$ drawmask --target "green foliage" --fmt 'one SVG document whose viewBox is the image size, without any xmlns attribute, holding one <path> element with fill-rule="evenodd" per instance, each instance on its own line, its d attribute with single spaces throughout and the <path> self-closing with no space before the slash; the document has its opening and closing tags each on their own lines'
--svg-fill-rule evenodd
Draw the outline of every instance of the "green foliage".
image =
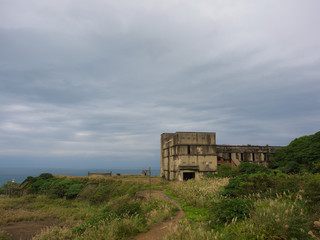
<svg viewBox="0 0 320 240">
<path fill-rule="evenodd" d="M 320 132 L 315 133 L 315 134 L 298 138 L 294 140 L 287 146 L 280 149 L 276 151 L 275 155 L 272 159 L 270 166 L 273 168 L 280 168 L 283 172 L 292 173 L 301 172 L 299 171 L 305 170 L 310 172 L 314 171 L 314 167 L 317 166 L 320 161 Z M 320 169 L 316 168 L 317 172 Z M 291 162 L 297 163 L 295 165 Z M 299 167 L 296 165 L 299 164 Z"/>
<path fill-rule="evenodd" d="M 245 175 L 240 175 L 236 177 L 229 180 L 229 184 L 219 193 L 224 196 L 237 197 L 246 196 L 259 193 L 261 196 L 270 197 L 275 196 L 278 194 L 283 194 L 284 192 L 297 193 L 301 189 L 302 189 L 305 183 L 305 177 L 298 175 L 292 175 L 274 172 L 269 174 L 265 173 L 258 172 L 253 174 Z"/>
<path fill-rule="evenodd" d="M 1 229 L 0 232 L 0 240 L 10 240 L 10 238 L 8 236 L 1 232 Z"/>
<path fill-rule="evenodd" d="M 39 178 L 44 179 L 48 179 L 53 178 L 53 175 L 50 173 L 44 173 L 40 174 Z"/>
<path fill-rule="evenodd" d="M 30 193 L 37 194 L 46 194 L 50 196 L 52 198 L 61 198 L 65 196 L 70 199 L 76 197 L 83 187 L 83 184 L 81 184 L 74 180 L 65 178 L 57 178 L 53 177 L 53 175 L 49 173 L 44 173 L 37 177 L 33 177 L 29 176 L 26 180 L 24 184 L 24 188 L 28 190 L 29 190 Z"/>
<path fill-rule="evenodd" d="M 19 188 L 19 184 L 15 182 L 10 181 L 6 183 L 0 188 L 0 194 L 11 194 Z"/>
<path fill-rule="evenodd" d="M 289 161 L 285 166 L 283 169 L 284 172 L 287 173 L 299 173 L 301 171 L 301 167 L 299 163 L 294 161 Z"/>
<path fill-rule="evenodd" d="M 235 166 L 232 166 L 228 164 L 222 164 L 217 167 L 217 174 L 210 174 L 206 176 L 209 177 L 234 177 L 238 175 L 239 173 L 239 168 Z"/>
<path fill-rule="evenodd" d="M 43 185 L 45 189 L 45 190 L 49 190 L 51 196 L 55 197 L 59 197 L 61 198 L 65 196 L 67 189 L 75 182 L 69 179 L 60 178 L 62 179 L 57 179 L 53 182 L 50 184 L 51 183 L 46 183 Z"/>
<path fill-rule="evenodd" d="M 222 199 L 218 202 L 213 204 L 212 205 L 209 212 L 210 212 L 209 219 L 213 221 L 213 224 L 220 224 L 231 223 L 234 219 L 234 221 L 238 221 L 243 220 L 249 217 L 250 213 L 250 212 L 253 208 L 253 203 L 250 199 L 234 198 L 225 198 L 227 199 Z"/>
<path fill-rule="evenodd" d="M 312 206 L 319 205 L 320 205 L 320 174 L 314 174 L 316 175 L 311 175 L 307 177 L 307 179 L 304 192 L 305 191 L 304 195 L 308 201 L 308 205 Z"/>
<path fill-rule="evenodd" d="M 93 204 L 97 204 L 102 203 L 107 201 L 111 198 L 114 191 L 119 186 L 116 181 L 112 180 L 109 180 L 102 183 L 100 183 L 97 185 L 96 186 L 96 192 L 90 196 L 89 201 Z"/>
<path fill-rule="evenodd" d="M 251 174 L 260 172 L 265 173 L 271 173 L 271 170 L 268 168 L 262 165 L 255 164 L 247 162 L 241 162 L 241 165 L 240 163 L 239 168 L 240 174 Z"/>
<path fill-rule="evenodd" d="M 81 235 L 82 234 L 89 228 L 95 227 L 101 223 L 102 221 L 106 221 L 117 218 L 119 216 L 112 211 L 110 212 L 104 212 L 100 214 L 95 216 L 89 220 L 78 226 L 73 228 L 72 231 L 73 234 Z"/>
<path fill-rule="evenodd" d="M 312 168 L 311 172 L 314 173 L 320 173 L 320 161 L 318 162 L 313 162 L 312 164 Z"/>
<path fill-rule="evenodd" d="M 193 222 L 200 222 L 206 220 L 208 216 L 208 213 L 207 208 L 196 207 L 192 206 L 182 205 L 182 207 L 186 215 L 187 219 Z"/>
<path fill-rule="evenodd" d="M 118 208 L 116 212 L 119 215 L 126 215 L 124 214 L 132 215 L 141 214 L 141 202 L 134 202 L 132 203 L 127 203 L 120 206 Z"/>
<path fill-rule="evenodd" d="M 65 195 L 68 199 L 70 199 L 75 198 L 83 188 L 83 185 L 81 184 L 73 184 L 66 190 Z"/>
<path fill-rule="evenodd" d="M 243 195 L 243 191 L 241 185 L 243 179 L 245 179 L 245 177 L 243 174 L 242 176 L 238 176 L 229 180 L 229 183 L 226 187 L 225 185 L 224 189 L 219 193 L 224 196 L 234 197 Z"/>
</svg>

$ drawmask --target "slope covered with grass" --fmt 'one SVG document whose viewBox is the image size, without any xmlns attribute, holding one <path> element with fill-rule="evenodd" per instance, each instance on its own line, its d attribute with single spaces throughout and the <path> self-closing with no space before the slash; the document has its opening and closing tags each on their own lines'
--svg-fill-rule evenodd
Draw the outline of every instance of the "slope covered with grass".
<svg viewBox="0 0 320 240">
<path fill-rule="evenodd" d="M 277 168 L 284 172 L 289 173 L 295 173 L 306 172 L 306 171 L 314 173 L 320 173 L 320 131 L 312 135 L 297 138 L 291 142 L 288 146 L 282 148 L 276 151 L 275 155 L 272 160 L 270 166 L 273 168 Z"/>
</svg>

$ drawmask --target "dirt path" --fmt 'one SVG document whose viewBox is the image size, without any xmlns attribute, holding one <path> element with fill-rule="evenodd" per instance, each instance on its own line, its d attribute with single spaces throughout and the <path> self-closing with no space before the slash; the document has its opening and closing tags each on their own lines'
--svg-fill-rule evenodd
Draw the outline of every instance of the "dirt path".
<svg viewBox="0 0 320 240">
<path fill-rule="evenodd" d="M 1 230 L 5 232 L 11 240 L 27 240 L 32 239 L 32 237 L 41 232 L 41 230 L 49 226 L 51 226 L 57 223 L 57 219 L 51 218 L 53 219 L 48 219 L 41 221 L 34 222 L 30 221 L 25 221 L 14 223 L 12 223 L 6 226 L 1 226 L 0 229 Z"/>
<path fill-rule="evenodd" d="M 163 222 L 152 225 L 150 230 L 146 233 L 142 233 L 127 239 L 134 240 L 161 240 L 166 234 L 168 230 L 169 229 L 174 226 L 177 225 L 180 220 L 185 217 L 185 214 L 180 205 L 177 201 L 168 197 L 164 192 L 165 191 L 157 191 L 153 190 L 151 193 L 151 198 L 163 199 L 164 200 L 169 201 L 175 204 L 178 208 L 179 209 L 176 215 L 167 220 Z M 150 196 L 149 195 L 149 191 L 144 191 L 138 194 L 138 198 L 140 194 L 146 197 Z"/>
</svg>

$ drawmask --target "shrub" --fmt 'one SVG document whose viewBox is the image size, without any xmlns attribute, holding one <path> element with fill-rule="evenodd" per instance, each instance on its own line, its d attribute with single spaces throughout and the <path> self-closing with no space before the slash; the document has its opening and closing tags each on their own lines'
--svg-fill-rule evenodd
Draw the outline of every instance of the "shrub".
<svg viewBox="0 0 320 240">
<path fill-rule="evenodd" d="M 293 165 L 289 162 L 294 162 L 299 164 L 299 169 L 304 169 L 311 172 L 313 169 L 314 165 L 320 162 L 320 132 L 315 133 L 315 134 L 298 138 L 294 140 L 287 146 L 277 150 L 273 158 L 272 158 L 270 166 L 273 168 L 278 168 L 285 172 L 292 167 L 294 171 L 297 171 L 297 167 Z"/>
<path fill-rule="evenodd" d="M 48 179 L 53 178 L 53 175 L 50 173 L 44 173 L 40 174 L 39 178 L 44 179 Z"/>
<path fill-rule="evenodd" d="M 309 176 L 306 182 L 305 191 L 304 195 L 307 199 L 310 206 L 320 205 L 320 174 L 317 174 Z"/>
<path fill-rule="evenodd" d="M 18 190 L 19 186 L 19 184 L 15 182 L 10 181 L 6 183 L 0 188 L 0 194 L 9 194 L 11 195 Z"/>
<path fill-rule="evenodd" d="M 221 195 L 226 196 L 234 197 L 243 195 L 245 193 L 243 193 L 241 184 L 244 180 L 246 176 L 242 175 L 243 176 L 239 176 L 230 179 L 228 185 L 226 185 L 222 191 L 220 193 Z"/>
<path fill-rule="evenodd" d="M 95 204 L 97 204 L 108 201 L 111 197 L 114 189 L 116 189 L 118 186 L 115 181 L 112 180 L 105 183 L 101 183 L 97 186 L 97 190 L 96 191 L 89 199 L 90 203 Z"/>
<path fill-rule="evenodd" d="M 66 190 L 65 195 L 68 199 L 71 199 L 76 197 L 83 188 L 83 185 L 81 184 L 74 184 L 72 185 Z"/>
<path fill-rule="evenodd" d="M 116 212 L 119 215 L 124 215 L 126 214 L 131 215 L 140 214 L 141 212 L 141 202 L 136 202 L 132 203 L 126 203 L 122 205 L 119 206 Z"/>
<path fill-rule="evenodd" d="M 217 174 L 209 174 L 208 177 L 234 177 L 239 174 L 239 168 L 235 166 L 232 166 L 228 164 L 222 164 L 217 167 Z"/>
<path fill-rule="evenodd" d="M 291 161 L 287 163 L 284 168 L 284 172 L 289 173 L 298 173 L 302 170 L 299 168 L 301 168 L 300 164 L 296 162 L 292 161 Z"/>
<path fill-rule="evenodd" d="M 234 220 L 242 220 L 248 217 L 249 217 L 251 209 L 253 209 L 253 202 L 249 199 L 235 198 L 231 199 L 229 198 L 225 198 L 227 199 L 222 199 L 218 202 L 213 204 L 210 210 L 210 214 L 209 216 L 210 220 L 213 220 L 213 223 L 223 224 L 232 222 Z"/>
<path fill-rule="evenodd" d="M 60 198 L 65 196 L 66 191 L 69 187 L 71 185 L 74 183 L 72 180 L 68 179 L 61 178 L 63 179 L 58 179 L 52 184 L 50 192 L 52 196 L 60 197 Z"/>
<path fill-rule="evenodd" d="M 268 168 L 262 165 L 255 164 L 247 162 L 241 162 L 241 164 L 239 166 L 239 170 L 241 174 L 251 174 L 261 172 L 266 173 L 270 173 L 272 172 L 271 169 Z"/>
<path fill-rule="evenodd" d="M 241 175 L 236 177 L 229 180 L 229 184 L 219 193 L 224 196 L 237 197 L 246 196 L 257 193 L 261 194 L 263 196 L 276 196 L 276 194 L 282 194 L 285 192 L 296 193 L 303 188 L 304 184 L 304 180 L 303 176 L 297 175 L 290 175 L 281 173 L 279 174 L 269 174 L 258 172 L 258 173 L 247 175 Z"/>
</svg>

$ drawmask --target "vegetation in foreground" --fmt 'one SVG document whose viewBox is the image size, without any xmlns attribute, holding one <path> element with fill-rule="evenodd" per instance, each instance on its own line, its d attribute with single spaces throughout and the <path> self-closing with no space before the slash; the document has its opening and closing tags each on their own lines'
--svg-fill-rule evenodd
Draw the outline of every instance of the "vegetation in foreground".
<svg viewBox="0 0 320 240">
<path fill-rule="evenodd" d="M 218 174 L 209 176 L 209 178 L 198 182 L 192 181 L 181 183 L 170 183 L 167 190 L 182 203 L 183 208 L 187 213 L 187 217 L 181 224 L 170 230 L 165 239 L 169 240 L 178 239 L 268 239 L 320 239 L 320 149 L 320 132 L 313 135 L 307 136 L 296 139 L 287 146 L 278 151 L 272 161 L 273 170 L 260 165 L 242 162 L 238 168 L 227 165 L 218 166 Z"/>
<path fill-rule="evenodd" d="M 136 193 L 149 187 L 146 183 L 137 181 L 125 181 L 109 179 L 67 178 L 60 178 L 54 177 L 50 174 L 42 174 L 37 178 L 30 177 L 21 185 L 26 196 L 4 197 L 0 197 L 0 227 L 17 222 L 26 221 L 43 221 L 47 219 L 56 219 L 57 224 L 44 230 L 32 239 L 43 239 L 121 239 L 138 233 L 147 231 L 153 223 L 160 222 L 173 215 L 177 208 L 171 203 L 163 200 L 151 199 L 135 199 Z M 0 239 L 4 239 L 5 234 L 0 231 Z"/>
<path fill-rule="evenodd" d="M 187 213 L 187 218 L 177 227 L 171 230 L 165 239 L 284 239 L 319 239 L 320 235 L 320 174 L 292 175 L 276 172 L 265 173 L 263 172 L 257 172 L 248 174 L 239 174 L 237 177 L 231 178 L 225 187 L 216 188 L 215 194 L 212 190 L 212 183 L 226 183 L 226 178 L 222 178 L 216 177 L 212 179 L 204 180 L 198 182 L 190 181 L 184 183 L 183 187 L 179 187 L 179 183 L 169 183 L 169 189 L 171 194 L 177 197 L 182 204 L 183 208 Z M 194 193 L 196 188 L 197 194 Z"/>
<path fill-rule="evenodd" d="M 218 173 L 200 181 L 190 180 L 186 182 L 167 182 L 158 178 L 156 182 L 152 187 L 156 189 L 166 189 L 166 193 L 180 202 L 187 217 L 178 225 L 170 229 L 164 239 L 170 240 L 181 239 L 288 239 L 320 239 L 320 175 L 318 169 L 319 164 L 320 142 L 317 134 L 293 140 L 289 146 L 280 150 L 276 155 L 272 162 L 273 169 L 244 162 L 238 167 L 232 167 L 228 165 L 219 166 Z M 143 201 L 134 198 L 136 192 L 147 189 L 148 185 L 144 178 L 137 180 L 108 178 L 91 180 L 87 178 L 60 178 L 54 177 L 50 174 L 43 174 L 36 178 L 29 178 L 22 186 L 27 195 L 13 198 L 4 197 L 0 198 L 0 226 L 20 221 L 39 221 L 49 218 L 55 218 L 58 224 L 45 230 L 32 239 L 121 239 L 146 231 L 154 223 L 165 219 L 174 214 L 175 207 L 166 201 L 151 199 Z M 17 186 L 7 185 L 1 190 L 10 189 Z M 0 231 L 0 239 L 5 239 L 5 233 Z"/>
</svg>

